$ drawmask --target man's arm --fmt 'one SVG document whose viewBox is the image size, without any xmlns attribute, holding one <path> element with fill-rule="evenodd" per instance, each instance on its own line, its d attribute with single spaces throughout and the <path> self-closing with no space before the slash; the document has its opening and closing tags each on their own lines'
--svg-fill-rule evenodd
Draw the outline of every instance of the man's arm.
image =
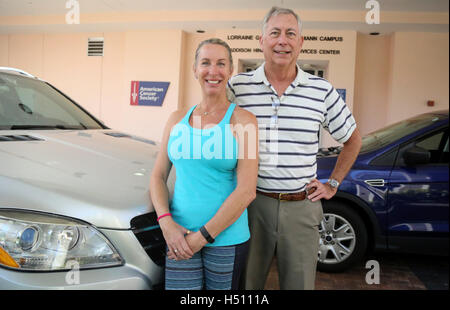
<svg viewBox="0 0 450 310">
<path fill-rule="evenodd" d="M 340 154 L 339 155 L 334 169 L 329 179 L 334 179 L 341 183 L 350 170 L 354 163 L 358 155 L 361 148 L 362 141 L 361 136 L 358 129 L 356 127 L 349 139 L 345 142 Z M 317 188 L 315 192 L 308 196 L 308 199 L 310 199 L 314 202 L 323 198 L 327 200 L 333 197 L 337 193 L 337 188 L 331 187 L 328 183 L 324 184 L 318 180 L 314 179 L 309 183 L 307 187 L 308 189 L 313 187 Z"/>
</svg>

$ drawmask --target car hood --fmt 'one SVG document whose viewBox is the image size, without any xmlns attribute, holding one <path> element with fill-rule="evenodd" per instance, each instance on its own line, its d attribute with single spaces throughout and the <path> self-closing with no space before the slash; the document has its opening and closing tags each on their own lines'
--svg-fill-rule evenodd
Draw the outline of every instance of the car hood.
<svg viewBox="0 0 450 310">
<path fill-rule="evenodd" d="M 149 183 L 151 171 L 157 154 L 158 148 L 154 142 L 108 130 L 65 131 L 61 130 L 38 131 L 0 131 L 0 136 L 9 136 L 13 141 L 0 140 L 0 208 L 15 208 L 46 212 L 80 219 L 100 228 L 123 229 L 130 228 L 130 220 L 136 216 L 153 210 L 149 196 Z"/>
</svg>

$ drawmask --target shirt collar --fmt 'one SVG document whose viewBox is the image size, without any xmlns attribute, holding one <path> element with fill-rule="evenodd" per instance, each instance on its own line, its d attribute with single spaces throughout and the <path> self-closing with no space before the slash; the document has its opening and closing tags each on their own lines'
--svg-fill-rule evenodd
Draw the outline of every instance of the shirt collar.
<svg viewBox="0 0 450 310">
<path fill-rule="evenodd" d="M 309 79 L 307 73 L 306 73 L 302 70 L 298 64 L 296 64 L 297 70 L 297 75 L 292 84 L 296 86 L 299 85 L 304 85 L 309 84 Z M 264 70 L 265 62 L 263 64 L 256 69 L 254 74 L 253 77 L 253 81 L 258 82 L 264 82 L 267 86 L 271 86 L 265 74 Z"/>
</svg>

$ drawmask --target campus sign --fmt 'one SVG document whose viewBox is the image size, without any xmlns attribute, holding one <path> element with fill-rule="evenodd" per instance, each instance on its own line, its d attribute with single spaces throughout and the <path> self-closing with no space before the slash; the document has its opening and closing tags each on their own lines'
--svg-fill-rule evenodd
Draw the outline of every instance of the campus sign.
<svg viewBox="0 0 450 310">
<path fill-rule="evenodd" d="M 340 43 L 344 41 L 344 39 L 342 36 L 316 35 L 312 35 L 308 36 L 304 36 L 304 41 L 318 42 L 325 43 Z M 260 39 L 260 35 L 244 34 L 226 34 L 226 40 L 230 42 L 230 45 L 232 45 L 236 42 L 241 42 L 245 44 L 245 42 L 257 41 Z M 303 48 L 300 53 L 303 54 L 335 55 L 341 55 L 341 49 L 319 48 Z M 262 53 L 261 48 L 253 46 L 239 46 L 232 46 L 230 50 L 234 53 Z"/>
</svg>

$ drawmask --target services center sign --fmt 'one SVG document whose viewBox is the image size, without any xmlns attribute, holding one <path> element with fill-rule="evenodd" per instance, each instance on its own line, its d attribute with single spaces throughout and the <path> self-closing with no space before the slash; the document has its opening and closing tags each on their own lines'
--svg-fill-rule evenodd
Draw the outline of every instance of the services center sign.
<svg viewBox="0 0 450 310">
<path fill-rule="evenodd" d="M 153 106 L 162 106 L 163 102 L 169 86 L 170 82 L 163 82 L 141 81 L 131 81 L 130 105 Z"/>
</svg>

